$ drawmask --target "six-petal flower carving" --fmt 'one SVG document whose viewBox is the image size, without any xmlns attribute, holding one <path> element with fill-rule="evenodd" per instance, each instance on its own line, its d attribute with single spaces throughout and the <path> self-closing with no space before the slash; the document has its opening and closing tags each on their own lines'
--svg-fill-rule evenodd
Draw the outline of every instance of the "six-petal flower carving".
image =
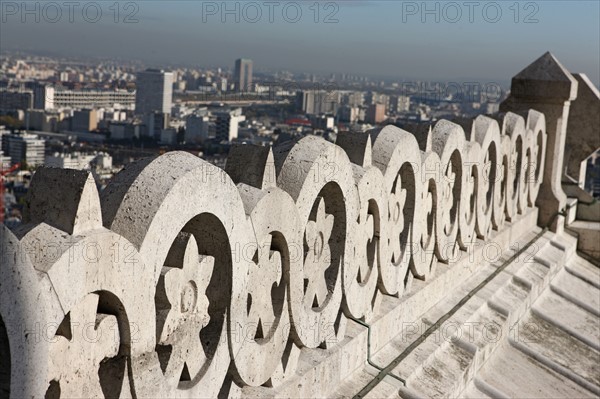
<svg viewBox="0 0 600 399">
<path fill-rule="evenodd" d="M 388 206 L 390 226 L 391 232 L 390 236 L 391 244 L 392 261 L 395 265 L 402 259 L 402 251 L 400 239 L 400 236 L 404 229 L 404 208 L 407 196 L 407 190 L 401 187 L 401 180 L 398 176 L 396 183 L 395 191 L 390 194 Z"/>
<path fill-rule="evenodd" d="M 329 243 L 334 223 L 334 216 L 325 212 L 325 203 L 324 198 L 320 197 L 315 221 L 309 220 L 306 226 L 305 239 L 308 251 L 305 257 L 304 268 L 304 272 L 306 285 L 305 296 L 305 304 L 311 308 L 315 303 L 321 306 L 325 303 L 328 293 L 327 283 L 325 277 L 325 272 L 331 263 L 331 254 Z"/>
<path fill-rule="evenodd" d="M 357 241 L 355 251 L 356 259 L 359 263 L 359 266 L 357 279 L 359 283 L 366 283 L 372 265 L 369 265 L 368 249 L 369 245 L 372 245 L 375 238 L 375 220 L 372 214 L 368 213 L 368 202 L 361 207 L 357 228 L 358 233 L 357 237 L 362 238 Z"/>
<path fill-rule="evenodd" d="M 447 166 L 444 176 L 445 181 L 443 185 L 443 199 L 442 203 L 446 205 L 442 207 L 442 219 L 444 222 L 444 230 L 447 235 L 451 229 L 452 220 L 451 219 L 451 210 L 454 205 L 454 195 L 453 190 L 456 183 L 456 174 L 453 170 L 451 162 Z"/>
<path fill-rule="evenodd" d="M 190 234 L 185 251 L 182 268 L 163 266 L 162 280 L 167 298 L 171 306 L 166 317 L 159 340 L 159 345 L 172 345 L 172 351 L 166 371 L 166 375 L 174 378 L 179 376 L 186 365 L 190 376 L 196 376 L 207 359 L 200 343 L 199 333 L 208 323 L 210 319 L 208 312 L 209 303 L 205 293 L 214 267 L 214 258 L 209 256 L 200 256 L 195 238 Z"/>
<path fill-rule="evenodd" d="M 270 288 L 275 284 L 280 285 L 282 278 L 282 260 L 281 253 L 272 249 L 272 243 L 273 237 L 270 233 L 261 245 L 257 248 L 253 265 L 251 265 L 250 275 L 248 283 L 248 290 L 252 300 L 248 313 L 248 321 L 262 331 L 265 339 L 268 334 L 266 333 L 274 324 L 277 318 L 273 303 Z"/>
</svg>

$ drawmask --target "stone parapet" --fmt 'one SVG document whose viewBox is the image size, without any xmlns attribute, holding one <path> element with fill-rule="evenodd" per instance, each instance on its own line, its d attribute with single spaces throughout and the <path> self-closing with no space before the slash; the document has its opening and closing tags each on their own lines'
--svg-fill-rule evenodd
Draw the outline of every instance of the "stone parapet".
<svg viewBox="0 0 600 399">
<path fill-rule="evenodd" d="M 423 138 L 390 125 L 367 133 L 341 134 L 337 145 L 313 136 L 272 148 L 242 146 L 232 149 L 225 171 L 185 152 L 171 152 L 126 166 L 100 194 L 88 173 L 41 167 L 34 176 L 30 190 L 26 223 L 13 233 L 2 226 L 0 282 L 0 353 L 11 353 L 0 362 L 0 387 L 15 397 L 212 397 L 258 392 L 265 397 L 300 378 L 306 359 L 335 352 L 344 356 L 345 376 L 366 361 L 365 354 L 338 350 L 353 335 L 354 320 L 383 323 L 393 330 L 395 321 L 414 318 L 417 312 L 397 304 L 424 301 L 430 307 L 445 296 L 437 290 L 451 292 L 458 276 L 472 274 L 485 259 L 467 262 L 471 269 L 447 273 L 468 254 L 491 256 L 494 237 L 502 237 L 501 254 L 508 238 L 536 228 L 536 200 L 544 175 L 546 147 L 545 115 L 532 110 L 522 115 L 508 112 L 493 119 L 481 115 L 469 123 L 466 134 L 462 126 L 442 119 Z M 374 347 L 384 346 L 391 337 L 374 337 Z M 430 295 L 418 294 L 429 287 L 437 287 Z"/>
</svg>

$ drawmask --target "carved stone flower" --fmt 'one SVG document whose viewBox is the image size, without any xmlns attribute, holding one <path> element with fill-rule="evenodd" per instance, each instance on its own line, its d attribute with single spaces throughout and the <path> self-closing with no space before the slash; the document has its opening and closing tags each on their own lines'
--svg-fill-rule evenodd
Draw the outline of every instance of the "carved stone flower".
<svg viewBox="0 0 600 399">
<path fill-rule="evenodd" d="M 164 289 L 171 307 L 166 317 L 159 340 L 160 345 L 172 345 L 172 351 L 166 371 L 167 376 L 178 377 L 186 364 L 190 375 L 195 376 L 200 370 L 206 359 L 199 337 L 200 330 L 208 324 L 210 319 L 208 308 L 209 303 L 205 293 L 214 267 L 214 257 L 199 255 L 197 244 L 193 236 L 190 236 L 185 251 L 182 268 L 163 267 Z"/>
<path fill-rule="evenodd" d="M 428 221 L 431 214 L 432 216 L 433 210 L 433 196 L 431 192 L 427 191 L 423 199 L 423 207 L 425 211 L 425 215 L 427 215 L 427 219 Z M 421 245 L 424 249 L 425 245 L 425 241 L 424 241 L 427 237 L 429 233 L 427 229 L 428 229 L 429 225 L 426 222 L 424 231 L 422 232 L 421 239 Z"/>
<path fill-rule="evenodd" d="M 256 326 L 256 330 L 260 330 L 264 336 L 261 338 L 266 338 L 267 333 L 276 320 L 276 317 L 271 295 L 271 287 L 275 284 L 281 284 L 282 274 L 282 260 L 280 252 L 271 250 L 273 236 L 269 234 L 264 242 L 257 249 L 254 259 L 254 265 L 251 265 L 250 277 L 248 283 L 248 290 L 252 299 L 248 314 L 248 318 L 249 322 Z"/>
<path fill-rule="evenodd" d="M 375 221 L 373 215 L 368 212 L 368 204 L 365 204 L 362 208 L 360 214 L 357 227 L 358 231 L 357 230 L 356 254 L 356 259 L 359 263 L 359 268 L 358 270 L 359 274 L 357 277 L 360 284 L 366 282 L 370 269 L 368 253 L 368 248 L 375 238 Z"/>
<path fill-rule="evenodd" d="M 305 301 L 308 306 L 314 307 L 315 304 L 322 306 L 326 299 L 328 292 L 325 276 L 325 272 L 331 263 L 331 253 L 329 243 L 334 223 L 334 216 L 325 212 L 325 203 L 323 198 L 320 197 L 315 221 L 308 221 L 305 233 L 305 240 L 308 247 L 308 251 L 305 258 L 304 267 L 304 272 L 306 284 L 305 297 Z"/>
<path fill-rule="evenodd" d="M 120 343 L 117 326 L 116 316 L 97 313 L 99 298 L 98 294 L 89 294 L 70 311 L 69 328 L 71 335 L 70 340 L 58 334 L 50 344 L 49 380 L 55 380 L 60 382 L 61 394 L 67 397 L 80 397 L 84 395 L 88 397 L 101 397 L 103 394 L 98 375 L 98 368 L 103 360 L 117 355 Z"/>
<path fill-rule="evenodd" d="M 443 188 L 443 197 L 444 201 L 441 201 L 445 204 L 442 217 L 444 222 L 444 230 L 447 234 L 451 227 L 451 220 L 450 211 L 454 203 L 453 189 L 456 182 L 456 175 L 453 170 L 451 164 L 448 164 L 444 177 Z"/>
<path fill-rule="evenodd" d="M 401 181 L 399 177 L 396 182 L 396 189 L 390 194 L 388 206 L 389 217 L 391 232 L 390 236 L 391 242 L 391 249 L 393 257 L 392 260 L 393 263 L 398 263 L 402 256 L 402 251 L 401 247 L 400 236 L 404 228 L 404 208 L 407 196 L 407 190 L 402 188 L 401 187 Z"/>
</svg>

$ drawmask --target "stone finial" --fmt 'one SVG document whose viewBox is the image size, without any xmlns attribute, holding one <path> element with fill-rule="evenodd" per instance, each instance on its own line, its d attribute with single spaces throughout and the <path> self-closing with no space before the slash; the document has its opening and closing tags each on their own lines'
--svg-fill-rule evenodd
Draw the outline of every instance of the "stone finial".
<svg viewBox="0 0 600 399">
<path fill-rule="evenodd" d="M 561 63 L 556 58 L 553 54 L 548 51 L 512 78 L 511 91 L 511 97 L 536 101 L 548 102 L 551 99 L 566 101 L 573 100 L 577 97 L 577 81 Z"/>
<path fill-rule="evenodd" d="M 540 209 L 538 221 L 539 226 L 545 226 L 551 223 L 551 230 L 556 231 L 561 228 L 560 217 L 555 217 L 566 205 L 567 198 L 561 185 L 567 126 L 570 102 L 577 97 L 578 82 L 568 71 L 551 53 L 547 52 L 512 78 L 510 95 L 500 106 L 500 111 L 505 112 L 511 111 L 520 112 L 534 109 L 545 114 L 547 126 L 546 167 L 544 171 L 543 182 L 537 204 Z"/>
<path fill-rule="evenodd" d="M 40 167 L 33 177 L 25 212 L 25 222 L 34 223 L 46 223 L 72 235 L 78 235 L 91 230 L 102 227 L 102 216 L 99 196 L 94 179 L 90 172 L 67 169 Z"/>
</svg>

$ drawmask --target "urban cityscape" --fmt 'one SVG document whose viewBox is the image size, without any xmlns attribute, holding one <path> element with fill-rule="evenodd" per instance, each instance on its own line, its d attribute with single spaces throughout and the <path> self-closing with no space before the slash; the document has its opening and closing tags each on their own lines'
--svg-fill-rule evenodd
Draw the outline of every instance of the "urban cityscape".
<svg viewBox="0 0 600 399">
<path fill-rule="evenodd" d="M 119 64 L 112 62 L 78 61 L 12 53 L 3 55 L 0 71 L 0 122 L 2 138 L 2 161 L 5 184 L 4 195 L 5 223 L 12 225 L 20 222 L 23 200 L 31 175 L 39 165 L 92 170 L 101 189 L 126 163 L 172 150 L 188 151 L 222 168 L 231 144 L 246 143 L 268 146 L 309 135 L 318 135 L 334 143 L 338 133 L 346 131 L 366 131 L 374 127 L 391 124 L 401 127 L 421 124 L 430 125 L 442 118 L 466 118 L 480 113 L 494 114 L 508 90 L 497 82 L 446 82 L 377 80 L 369 77 L 338 73 L 321 76 L 280 71 L 270 73 L 260 72 L 254 60 L 243 58 L 232 60 L 231 66 L 213 69 L 181 68 L 171 70 L 146 68 L 136 64 Z"/>
<path fill-rule="evenodd" d="M 0 398 L 404 398 L 600 398 L 600 1 L 505 1 L 204 1 L 188 0 L 98 1 L 0 1 Z"/>
</svg>

